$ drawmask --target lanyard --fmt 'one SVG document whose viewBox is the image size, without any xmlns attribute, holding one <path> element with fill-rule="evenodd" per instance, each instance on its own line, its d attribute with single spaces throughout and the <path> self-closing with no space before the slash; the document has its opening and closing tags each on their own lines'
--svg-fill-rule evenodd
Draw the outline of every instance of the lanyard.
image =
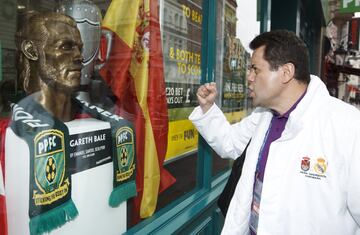
<svg viewBox="0 0 360 235">
<path fill-rule="evenodd" d="M 256 177 L 259 172 L 260 168 L 260 163 L 263 157 L 262 153 L 263 153 L 264 148 L 267 141 L 268 137 L 270 131 L 274 120 L 274 115 L 273 118 L 271 120 L 270 124 L 268 128 L 261 147 L 258 158 L 256 169 Z"/>
</svg>

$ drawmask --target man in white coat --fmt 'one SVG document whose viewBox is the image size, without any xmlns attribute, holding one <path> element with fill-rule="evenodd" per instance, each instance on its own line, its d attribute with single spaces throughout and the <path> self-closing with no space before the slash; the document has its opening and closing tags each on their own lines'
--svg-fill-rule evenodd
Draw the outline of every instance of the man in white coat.
<svg viewBox="0 0 360 235">
<path fill-rule="evenodd" d="M 287 235 L 322 234 L 346 235 L 360 234 L 360 112 L 355 108 L 329 95 L 325 85 L 318 77 L 309 75 L 309 56 L 305 43 L 290 31 L 277 30 L 260 34 L 249 44 L 253 51 L 248 79 L 250 95 L 256 108 L 250 115 L 238 123 L 230 125 L 219 108 L 214 102 L 217 92 L 215 83 L 202 85 L 198 90 L 197 95 L 200 106 L 195 108 L 189 118 L 212 148 L 223 158 L 237 158 L 245 148 L 250 139 L 241 176 L 229 206 L 222 233 L 229 234 Z"/>
</svg>

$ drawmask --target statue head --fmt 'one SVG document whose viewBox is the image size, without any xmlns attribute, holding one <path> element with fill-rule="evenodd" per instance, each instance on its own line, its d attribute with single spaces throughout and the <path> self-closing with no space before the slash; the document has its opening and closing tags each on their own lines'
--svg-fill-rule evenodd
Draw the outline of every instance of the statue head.
<svg viewBox="0 0 360 235">
<path fill-rule="evenodd" d="M 80 86 L 81 68 L 82 57 L 81 53 L 83 45 L 79 31 L 74 20 L 70 17 L 62 14 L 50 12 L 48 13 L 40 13 L 32 12 L 27 15 L 21 28 L 17 31 L 15 39 L 18 51 L 18 58 L 19 80 L 23 85 L 26 93 L 30 94 L 41 90 L 45 87 L 56 93 L 62 93 L 71 94 L 78 90 Z"/>
<path fill-rule="evenodd" d="M 82 71 L 81 84 L 85 86 L 89 84 L 98 63 L 98 54 L 100 45 L 101 31 L 101 25 L 102 17 L 100 9 L 92 1 L 88 0 L 63 0 L 60 4 L 56 9 L 57 12 L 71 16 L 76 22 L 82 38 L 84 45 L 82 53 L 83 57 L 82 65 L 83 65 Z"/>
</svg>

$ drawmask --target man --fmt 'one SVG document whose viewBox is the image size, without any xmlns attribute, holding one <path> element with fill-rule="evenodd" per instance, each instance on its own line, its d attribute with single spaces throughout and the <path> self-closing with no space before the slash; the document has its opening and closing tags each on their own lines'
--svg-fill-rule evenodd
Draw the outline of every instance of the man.
<svg viewBox="0 0 360 235">
<path fill-rule="evenodd" d="M 360 112 L 355 108 L 329 95 L 325 85 L 318 77 L 309 75 L 307 46 L 293 33 L 283 30 L 262 33 L 249 44 L 253 51 L 250 70 L 248 77 L 250 95 L 256 108 L 250 115 L 238 123 L 230 125 L 221 111 L 214 103 L 217 92 L 215 83 L 205 84 L 198 89 L 197 95 L 200 106 L 195 108 L 189 118 L 209 144 L 222 157 L 235 159 L 240 155 L 250 140 L 241 176 L 229 206 L 222 234 L 302 234 L 360 234 L 360 144 Z"/>
<path fill-rule="evenodd" d="M 16 33 L 16 42 L 19 53 L 19 58 L 20 82 L 24 84 L 24 90 L 29 94 L 40 91 L 34 99 L 39 103 L 50 113 L 62 121 L 68 121 L 72 120 L 75 112 L 71 100 L 71 96 L 80 88 L 81 66 L 82 58 L 81 51 L 83 46 L 80 34 L 75 21 L 70 17 L 56 13 L 31 13 L 25 21 L 21 29 Z"/>
</svg>

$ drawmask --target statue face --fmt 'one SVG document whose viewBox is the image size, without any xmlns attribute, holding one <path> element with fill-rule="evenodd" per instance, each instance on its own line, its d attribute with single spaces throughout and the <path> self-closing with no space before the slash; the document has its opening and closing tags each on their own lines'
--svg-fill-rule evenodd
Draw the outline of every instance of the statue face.
<svg viewBox="0 0 360 235">
<path fill-rule="evenodd" d="M 73 93 L 80 87 L 81 70 L 82 66 L 81 67 L 82 57 L 81 52 L 83 44 L 82 43 L 80 34 L 78 29 L 62 22 L 51 21 L 47 23 L 48 35 L 47 39 L 44 43 L 42 52 L 39 57 L 40 67 L 40 77 L 48 86 L 55 90 L 68 93 Z"/>
</svg>

